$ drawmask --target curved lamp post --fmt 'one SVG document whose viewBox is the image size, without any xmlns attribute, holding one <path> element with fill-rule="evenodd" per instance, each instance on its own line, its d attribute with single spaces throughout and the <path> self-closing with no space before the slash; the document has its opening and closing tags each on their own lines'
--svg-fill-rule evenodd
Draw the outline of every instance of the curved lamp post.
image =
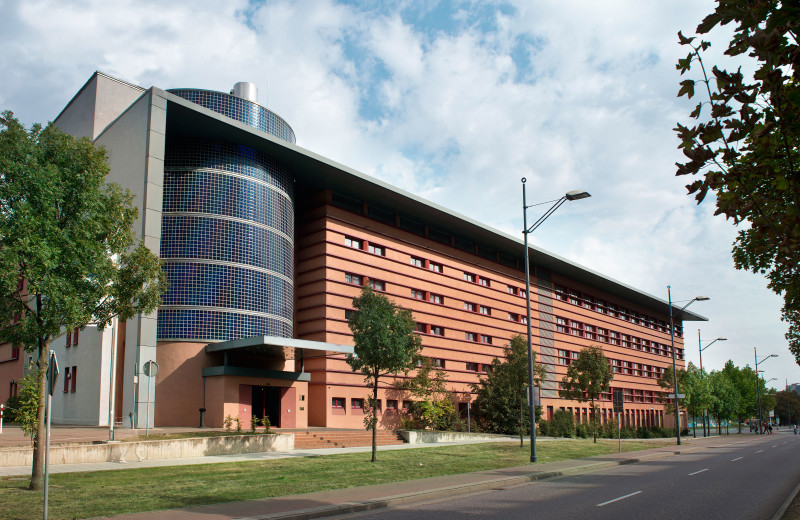
<svg viewBox="0 0 800 520">
<path fill-rule="evenodd" d="M 698 329 L 698 336 L 699 358 L 700 367 L 701 375 L 704 379 L 704 374 L 702 366 L 702 352 L 713 344 L 718 341 L 727 341 L 727 338 L 720 337 L 713 340 L 707 345 L 704 347 L 702 347 L 702 342 L 700 338 L 700 329 Z M 703 437 L 706 437 L 707 414 L 707 410 L 705 408 L 703 411 Z M 709 430 L 708 434 L 710 437 L 710 423 L 708 430 Z"/>
<path fill-rule="evenodd" d="M 530 462 L 537 462 L 536 447 L 536 433 L 534 391 L 531 316 L 529 254 L 528 241 L 528 235 L 533 232 L 566 201 L 580 200 L 591 196 L 588 192 L 577 190 L 568 192 L 554 203 L 546 212 L 529 227 L 527 223 L 527 209 L 533 206 L 527 205 L 525 188 L 526 178 L 522 178 L 523 212 L 524 234 L 524 260 L 526 291 L 527 326 L 528 372 L 529 379 L 528 384 L 528 395 L 530 422 L 531 449 Z"/>
<path fill-rule="evenodd" d="M 672 349 L 673 378 L 674 388 L 675 413 L 676 423 L 676 431 L 677 445 L 681 445 L 680 428 L 679 398 L 677 378 L 676 356 L 674 322 L 671 295 L 671 287 L 667 285 L 668 293 L 670 324 L 670 329 Z M 696 301 L 706 301 L 710 298 L 703 296 L 697 296 L 691 300 L 679 310 L 679 314 L 683 312 L 687 307 Z"/>
<path fill-rule="evenodd" d="M 754 347 L 755 374 L 756 376 L 756 388 L 758 401 L 759 423 L 759 433 L 763 422 L 761 406 L 759 378 L 758 371 L 758 365 L 763 362 L 770 358 L 779 356 L 775 354 L 770 354 L 760 361 L 758 361 L 757 354 L 757 347 Z"/>
</svg>

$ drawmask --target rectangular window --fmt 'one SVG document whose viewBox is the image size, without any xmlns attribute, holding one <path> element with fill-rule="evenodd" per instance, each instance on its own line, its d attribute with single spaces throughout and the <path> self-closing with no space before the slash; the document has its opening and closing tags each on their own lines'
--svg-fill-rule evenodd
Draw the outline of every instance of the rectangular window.
<svg viewBox="0 0 800 520">
<path fill-rule="evenodd" d="M 75 327 L 73 333 L 73 346 L 78 346 L 79 336 L 79 328 L 77 327 Z"/>
<path fill-rule="evenodd" d="M 398 400 L 391 399 L 387 399 L 387 411 L 392 410 L 397 410 L 398 406 Z"/>
<path fill-rule="evenodd" d="M 410 260 L 411 265 L 415 266 L 416 267 L 424 268 L 425 266 L 425 261 L 424 259 L 412 256 Z"/>
<path fill-rule="evenodd" d="M 490 281 L 488 278 L 482 277 L 478 277 L 478 283 L 483 286 L 488 287 L 490 287 Z"/>
<path fill-rule="evenodd" d="M 428 267 L 428 269 L 434 272 L 441 273 L 443 272 L 443 268 L 442 264 L 437 263 L 433 262 L 429 262 Z"/>
<path fill-rule="evenodd" d="M 569 291 L 568 289 L 567 300 L 568 302 L 575 305 L 580 305 L 580 293 L 576 291 L 570 289 Z"/>
<path fill-rule="evenodd" d="M 482 304 L 479 308 L 481 314 L 489 316 L 491 315 L 491 309 L 487 306 L 483 306 Z"/>
<path fill-rule="evenodd" d="M 425 296 L 424 291 L 419 290 L 411 289 L 411 294 L 412 298 L 420 300 L 424 300 Z"/>
<path fill-rule="evenodd" d="M 464 309 L 470 312 L 476 312 L 477 307 L 476 304 L 468 302 L 464 302 Z"/>
<path fill-rule="evenodd" d="M 570 320 L 570 334 L 579 337 L 583 337 L 584 332 L 583 331 L 584 326 L 583 323 L 578 322 L 574 320 Z"/>
<path fill-rule="evenodd" d="M 520 315 L 515 313 L 508 313 L 508 319 L 511 321 L 515 322 L 519 322 L 520 320 Z"/>
<path fill-rule="evenodd" d="M 66 366 L 65 369 L 64 377 L 63 392 L 65 393 L 69 391 L 70 379 L 70 367 Z"/>
<path fill-rule="evenodd" d="M 587 324 L 585 327 L 584 337 L 587 339 L 593 340 L 596 338 L 595 331 L 595 327 Z"/>
<path fill-rule="evenodd" d="M 404 411 L 408 411 L 411 406 L 412 402 L 413 401 L 407 400 L 403 400 L 402 406 L 402 410 Z"/>
<path fill-rule="evenodd" d="M 72 343 L 72 333 L 69 331 L 67 331 L 66 334 L 66 347 L 71 347 Z"/>
<path fill-rule="evenodd" d="M 350 237 L 345 236 L 345 245 L 352 248 L 361 250 L 363 248 L 363 244 L 362 240 L 351 237 Z"/>
<path fill-rule="evenodd" d="M 432 365 L 437 368 L 445 368 L 445 360 L 440 358 L 432 358 L 431 361 L 432 361 Z"/>
<path fill-rule="evenodd" d="M 444 299 L 443 296 L 431 293 L 430 292 L 428 299 L 429 302 L 437 304 L 443 304 Z"/>
<path fill-rule="evenodd" d="M 439 326 L 431 326 L 430 329 L 430 334 L 440 336 L 444 336 L 444 331 L 443 327 Z"/>
<path fill-rule="evenodd" d="M 72 369 L 71 378 L 71 392 L 76 392 L 77 380 L 77 367 L 73 365 Z"/>
<path fill-rule="evenodd" d="M 482 373 L 488 373 L 491 369 L 491 364 L 481 364 L 480 367 Z"/>
<path fill-rule="evenodd" d="M 351 401 L 351 408 L 355 410 L 363 410 L 364 408 L 364 399 L 362 398 L 352 398 Z"/>
<path fill-rule="evenodd" d="M 584 296 L 583 301 L 583 307 L 590 310 L 595 310 L 595 301 L 593 297 L 589 296 Z"/>
<path fill-rule="evenodd" d="M 607 329 L 601 328 L 597 328 L 597 339 L 602 342 L 607 343 L 609 343 L 609 332 Z"/>
<path fill-rule="evenodd" d="M 507 287 L 507 292 L 510 294 L 515 295 L 517 294 L 517 290 L 516 287 L 509 285 Z"/>
<path fill-rule="evenodd" d="M 608 304 L 607 308 L 609 316 L 613 317 L 617 317 L 619 316 L 619 312 L 618 307 L 614 304 Z"/>
<path fill-rule="evenodd" d="M 620 345 L 620 336 L 619 332 L 611 331 L 610 332 L 610 343 L 613 345 Z"/>
<path fill-rule="evenodd" d="M 373 254 L 381 256 L 385 256 L 386 252 L 384 247 L 379 245 L 369 244 L 368 249 L 369 252 Z"/>
<path fill-rule="evenodd" d="M 359 275 L 354 274 L 350 273 L 345 273 L 345 282 L 349 284 L 358 285 L 362 285 L 362 277 Z"/>
<path fill-rule="evenodd" d="M 556 317 L 556 331 L 559 332 L 564 333 L 568 333 L 568 320 L 562 317 Z"/>
<path fill-rule="evenodd" d="M 599 312 L 603 314 L 607 314 L 607 311 L 606 302 L 602 300 L 598 299 L 596 301 L 596 308 L 597 312 Z"/>
<path fill-rule="evenodd" d="M 469 332 L 465 332 L 465 339 L 468 341 L 473 341 L 473 342 L 477 341 L 477 337 L 476 333 Z"/>
<path fill-rule="evenodd" d="M 466 364 L 466 370 L 469 371 L 477 372 L 479 371 L 479 367 L 478 363 L 474 363 L 468 362 Z"/>
<path fill-rule="evenodd" d="M 427 333 L 427 325 L 422 323 L 416 323 L 415 326 L 415 331 L 419 333 Z"/>
<path fill-rule="evenodd" d="M 480 335 L 480 342 L 486 344 L 492 344 L 492 340 L 491 336 L 485 335 L 481 334 L 483 335 Z"/>
<path fill-rule="evenodd" d="M 336 397 L 332 398 L 332 407 L 335 408 L 343 409 L 345 405 L 345 399 L 343 398 Z"/>
<path fill-rule="evenodd" d="M 470 273 L 464 272 L 463 276 L 465 281 L 472 283 L 475 283 L 476 279 L 476 275 L 472 273 Z"/>
<path fill-rule="evenodd" d="M 370 278 L 368 281 L 368 284 L 373 290 L 382 292 L 386 290 L 386 286 L 384 281 L 376 280 Z"/>
<path fill-rule="evenodd" d="M 567 301 L 567 291 L 566 287 L 558 285 L 555 285 L 555 298 L 561 301 Z"/>
<path fill-rule="evenodd" d="M 522 298 L 527 298 L 527 291 L 524 289 L 520 289 L 519 292 L 519 296 L 524 297 Z"/>
</svg>

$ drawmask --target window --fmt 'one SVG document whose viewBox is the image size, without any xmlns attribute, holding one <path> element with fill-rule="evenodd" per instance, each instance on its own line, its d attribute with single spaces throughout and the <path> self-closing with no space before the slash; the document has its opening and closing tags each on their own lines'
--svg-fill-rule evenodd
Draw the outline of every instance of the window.
<svg viewBox="0 0 800 520">
<path fill-rule="evenodd" d="M 583 337 L 583 332 L 584 327 L 583 323 L 578 322 L 574 320 L 570 320 L 570 334 L 579 337 Z"/>
<path fill-rule="evenodd" d="M 487 373 L 491 371 L 491 365 L 489 364 L 481 364 L 480 367 L 480 372 L 485 373 Z"/>
<path fill-rule="evenodd" d="M 520 289 L 518 295 L 524 298 L 528 297 L 527 296 L 527 291 L 524 289 Z"/>
<path fill-rule="evenodd" d="M 66 334 L 66 347 L 71 347 L 72 343 L 72 335 L 70 331 L 67 331 Z"/>
<path fill-rule="evenodd" d="M 397 410 L 398 406 L 398 400 L 391 399 L 387 399 L 387 411 L 392 410 Z"/>
<path fill-rule="evenodd" d="M 437 263 L 433 262 L 429 262 L 428 265 L 428 269 L 434 272 L 441 273 L 443 272 L 443 268 L 442 264 Z"/>
<path fill-rule="evenodd" d="M 345 399 L 343 398 L 336 397 L 332 398 L 332 407 L 335 408 L 343 409 L 345 405 Z"/>
<path fill-rule="evenodd" d="M 613 317 L 617 317 L 619 316 L 619 312 L 618 307 L 614 304 L 608 304 L 607 308 L 609 316 Z"/>
<path fill-rule="evenodd" d="M 473 342 L 477 341 L 477 337 L 476 333 L 469 332 L 465 332 L 465 339 L 468 341 L 473 341 Z"/>
<path fill-rule="evenodd" d="M 362 277 L 359 275 L 354 274 L 350 273 L 345 273 L 345 282 L 349 284 L 358 285 L 362 285 Z"/>
<path fill-rule="evenodd" d="M 65 367 L 64 379 L 63 392 L 66 393 L 69 391 L 70 377 L 70 367 L 66 366 L 68 367 Z"/>
<path fill-rule="evenodd" d="M 517 290 L 516 287 L 509 285 L 507 287 L 507 292 L 510 294 L 515 295 L 517 294 Z"/>
<path fill-rule="evenodd" d="M 382 292 L 385 291 L 385 283 L 384 281 L 376 280 L 370 278 L 368 281 L 368 284 L 373 290 Z"/>
<path fill-rule="evenodd" d="M 472 283 L 476 282 L 476 274 L 464 272 L 463 276 L 465 281 Z"/>
<path fill-rule="evenodd" d="M 555 285 L 555 298 L 561 301 L 567 301 L 567 289 L 564 287 L 559 285 Z"/>
<path fill-rule="evenodd" d="M 440 326 L 431 326 L 430 329 L 430 334 L 436 335 L 439 336 L 444 336 L 444 329 Z"/>
<path fill-rule="evenodd" d="M 464 309 L 471 312 L 476 312 L 477 307 L 476 304 L 468 302 L 464 302 Z"/>
<path fill-rule="evenodd" d="M 345 319 L 348 320 L 349 320 L 354 316 L 355 310 L 351 309 L 346 309 L 345 312 Z"/>
<path fill-rule="evenodd" d="M 402 410 L 404 411 L 408 411 L 412 404 L 412 401 L 408 400 L 404 400 L 402 406 Z"/>
<path fill-rule="evenodd" d="M 487 306 L 485 306 L 481 305 L 480 307 L 479 305 L 480 312 L 481 314 L 489 316 L 491 315 L 491 309 Z"/>
<path fill-rule="evenodd" d="M 73 333 L 73 346 L 78 346 L 79 336 L 79 328 L 77 327 L 75 327 Z"/>
<path fill-rule="evenodd" d="M 486 278 L 482 277 L 478 277 L 478 283 L 483 286 L 488 287 L 490 287 L 490 280 Z"/>
<path fill-rule="evenodd" d="M 412 289 L 411 294 L 412 298 L 420 300 L 424 300 L 425 296 L 424 291 Z"/>
<path fill-rule="evenodd" d="M 77 378 L 77 367 L 73 365 L 70 378 L 71 380 L 71 392 L 76 392 Z"/>
<path fill-rule="evenodd" d="M 601 328 L 597 328 L 597 339 L 602 342 L 607 343 L 609 343 L 609 332 L 607 329 Z"/>
<path fill-rule="evenodd" d="M 362 398 L 352 398 L 351 401 L 351 408 L 355 410 L 363 410 L 364 408 L 364 399 Z"/>
<path fill-rule="evenodd" d="M 432 364 L 433 367 L 440 368 L 445 368 L 445 360 L 440 358 L 431 358 Z"/>
<path fill-rule="evenodd" d="M 568 320 L 564 318 L 560 317 L 556 317 L 556 331 L 559 332 L 564 333 L 568 333 Z"/>
<path fill-rule="evenodd" d="M 345 239 L 345 245 L 352 248 L 361 250 L 363 248 L 363 244 L 362 240 L 346 236 Z"/>
<path fill-rule="evenodd" d="M 477 372 L 479 371 L 479 367 L 478 363 L 474 363 L 468 362 L 466 364 L 466 370 L 469 371 Z"/>
<path fill-rule="evenodd" d="M 419 333 L 427 333 L 427 325 L 422 323 L 417 322 L 415 326 L 415 331 Z"/>
<path fill-rule="evenodd" d="M 607 314 L 607 309 L 606 304 L 607 303 L 602 300 L 598 299 L 596 301 L 596 308 L 597 312 L 604 314 Z"/>
<path fill-rule="evenodd" d="M 590 296 L 584 296 L 583 299 L 583 307 L 590 310 L 595 310 L 596 307 L 594 298 Z"/>
<path fill-rule="evenodd" d="M 595 327 L 589 324 L 585 325 L 585 330 L 584 337 L 587 339 L 593 340 L 596 338 L 595 331 Z"/>
<path fill-rule="evenodd" d="M 625 334 L 621 334 L 621 345 L 626 348 L 630 348 L 631 345 L 630 340 L 630 336 Z"/>
<path fill-rule="evenodd" d="M 568 292 L 567 297 L 567 301 L 572 304 L 577 305 L 581 304 L 580 303 L 580 293 L 576 291 L 569 289 Z"/>
<path fill-rule="evenodd" d="M 520 320 L 520 315 L 515 313 L 508 313 L 508 318 L 510 321 L 519 322 Z"/>
<path fill-rule="evenodd" d="M 481 334 L 480 337 L 480 342 L 486 344 L 492 344 L 492 340 L 491 336 Z"/>
<path fill-rule="evenodd" d="M 428 299 L 429 302 L 437 304 L 443 304 L 443 296 L 431 293 L 430 292 Z"/>
<path fill-rule="evenodd" d="M 412 256 L 410 260 L 411 265 L 415 266 L 416 267 L 424 268 L 425 266 L 425 261 L 424 259 Z"/>
<path fill-rule="evenodd" d="M 610 332 L 610 343 L 613 345 L 620 345 L 620 336 L 619 332 L 611 331 Z"/>
<path fill-rule="evenodd" d="M 371 244 L 369 244 L 368 249 L 369 252 L 373 254 L 381 256 L 385 256 L 386 255 L 385 248 L 382 246 Z"/>
</svg>

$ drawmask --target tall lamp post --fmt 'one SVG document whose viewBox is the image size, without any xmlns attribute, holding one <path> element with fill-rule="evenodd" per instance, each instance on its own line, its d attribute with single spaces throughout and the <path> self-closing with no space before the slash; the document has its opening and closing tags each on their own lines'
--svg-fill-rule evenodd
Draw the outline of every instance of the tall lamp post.
<svg viewBox="0 0 800 520">
<path fill-rule="evenodd" d="M 674 322 L 671 295 L 671 287 L 668 285 L 668 294 L 671 338 L 672 352 L 673 375 L 675 407 L 676 431 L 677 445 L 681 445 L 680 428 L 679 398 L 677 378 L 676 355 Z M 706 301 L 710 298 L 703 296 L 697 296 L 691 300 L 679 310 L 679 315 L 690 305 L 696 301 Z"/>
<path fill-rule="evenodd" d="M 758 361 L 757 354 L 757 347 L 754 347 L 754 360 L 755 364 L 756 386 L 757 395 L 758 401 L 759 423 L 758 428 L 760 433 L 760 429 L 763 422 L 761 409 L 760 388 L 758 370 L 758 365 L 763 362 L 770 358 L 775 357 L 779 357 L 775 354 L 770 354 L 760 361 Z"/>
<path fill-rule="evenodd" d="M 523 212 L 524 234 L 524 260 L 526 291 L 527 329 L 528 369 L 528 393 L 531 445 L 530 461 L 534 464 L 537 460 L 536 449 L 536 427 L 535 418 L 534 385 L 531 318 L 530 281 L 528 235 L 533 232 L 566 201 L 580 200 L 591 196 L 588 192 L 577 190 L 570 191 L 558 200 L 540 217 L 529 227 L 527 223 L 527 209 L 533 206 L 527 206 L 525 186 L 526 178 L 522 178 Z"/>
<path fill-rule="evenodd" d="M 699 358 L 701 378 L 702 376 L 704 379 L 704 374 L 702 366 L 702 352 L 713 344 L 718 341 L 727 341 L 727 338 L 720 337 L 713 340 L 707 345 L 704 347 L 702 347 L 702 342 L 700 338 L 700 329 L 698 329 L 698 336 Z M 708 411 L 704 408 L 703 413 L 703 437 L 706 437 L 706 428 L 707 420 L 706 416 Z M 708 435 L 710 436 L 710 424 L 709 427 L 709 431 Z"/>
</svg>

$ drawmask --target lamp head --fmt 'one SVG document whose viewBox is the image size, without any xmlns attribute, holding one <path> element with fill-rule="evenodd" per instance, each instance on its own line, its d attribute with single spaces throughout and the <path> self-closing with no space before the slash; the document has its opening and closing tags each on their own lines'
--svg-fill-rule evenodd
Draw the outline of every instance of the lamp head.
<svg viewBox="0 0 800 520">
<path fill-rule="evenodd" d="M 727 338 L 720 337 L 720 338 L 715 339 L 718 341 L 727 341 Z"/>
<path fill-rule="evenodd" d="M 591 196 L 588 192 L 580 190 L 573 190 L 566 193 L 565 198 L 569 201 L 578 200 L 591 197 Z"/>
<path fill-rule="evenodd" d="M 693 299 L 696 301 L 706 301 L 710 299 L 709 297 L 702 296 L 698 296 Z"/>
</svg>

